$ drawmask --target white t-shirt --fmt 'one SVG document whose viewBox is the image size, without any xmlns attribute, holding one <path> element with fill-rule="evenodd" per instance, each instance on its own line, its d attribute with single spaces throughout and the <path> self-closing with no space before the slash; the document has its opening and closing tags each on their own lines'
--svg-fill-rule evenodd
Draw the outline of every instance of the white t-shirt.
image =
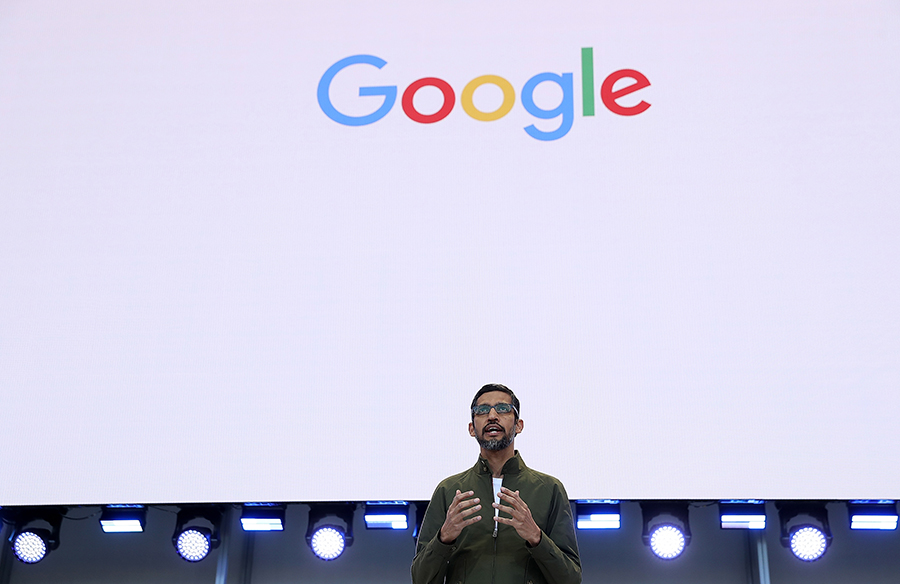
<svg viewBox="0 0 900 584">
<path fill-rule="evenodd" d="M 496 478 L 492 477 L 493 489 L 494 502 L 500 504 L 500 498 L 499 494 L 501 489 L 502 483 L 502 478 Z M 494 513 L 495 517 L 499 515 L 499 509 L 495 508 Z M 495 522 L 494 532 L 498 531 L 497 530 L 498 524 Z"/>
</svg>

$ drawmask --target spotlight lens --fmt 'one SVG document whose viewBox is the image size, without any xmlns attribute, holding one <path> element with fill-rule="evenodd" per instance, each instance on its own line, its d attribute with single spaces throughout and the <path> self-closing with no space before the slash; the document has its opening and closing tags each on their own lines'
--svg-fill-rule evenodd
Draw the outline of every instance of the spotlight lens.
<svg viewBox="0 0 900 584">
<path fill-rule="evenodd" d="M 315 555 L 321 559 L 328 561 L 336 559 L 343 553 L 345 545 L 343 533 L 336 528 L 328 526 L 324 526 L 316 530 L 311 539 L 311 546 Z"/>
<path fill-rule="evenodd" d="M 685 547 L 685 537 L 681 530 L 675 526 L 670 524 L 663 524 L 653 529 L 650 536 L 650 546 L 651 550 L 657 557 L 667 560 L 673 559 L 679 556 L 683 551 Z"/>
<path fill-rule="evenodd" d="M 820 558 L 825 552 L 827 544 L 826 538 L 823 532 L 818 528 L 811 526 L 805 526 L 798 529 L 791 534 L 790 543 L 791 550 L 798 559 L 805 561 L 814 561 Z"/>
<path fill-rule="evenodd" d="M 202 560 L 208 555 L 210 548 L 209 536 L 195 529 L 187 529 L 178 536 L 176 544 L 176 548 L 179 555 L 184 559 L 191 562 L 197 562 Z"/>
<path fill-rule="evenodd" d="M 13 546 L 16 557 L 21 561 L 25 563 L 36 563 L 42 560 L 45 556 L 47 552 L 46 542 L 40 536 L 33 532 L 29 531 L 25 531 L 16 536 Z"/>
</svg>

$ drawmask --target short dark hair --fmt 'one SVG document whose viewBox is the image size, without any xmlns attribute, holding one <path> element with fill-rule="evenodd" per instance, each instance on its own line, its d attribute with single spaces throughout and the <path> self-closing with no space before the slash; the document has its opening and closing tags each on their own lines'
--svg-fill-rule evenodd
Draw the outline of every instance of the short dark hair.
<svg viewBox="0 0 900 584">
<path fill-rule="evenodd" d="M 518 420 L 520 411 L 520 403 L 513 391 L 504 385 L 500 384 L 487 384 L 480 388 L 472 400 L 471 408 L 474 408 L 477 404 L 479 397 L 486 393 L 496 391 L 507 393 L 511 398 L 512 405 L 515 409 L 515 419 Z M 474 421 L 474 413 L 472 413 L 472 418 Z"/>
</svg>

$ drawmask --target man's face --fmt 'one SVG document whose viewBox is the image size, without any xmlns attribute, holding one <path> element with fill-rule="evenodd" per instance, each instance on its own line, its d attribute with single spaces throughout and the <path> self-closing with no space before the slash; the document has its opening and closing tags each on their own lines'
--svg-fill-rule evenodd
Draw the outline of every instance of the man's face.
<svg viewBox="0 0 900 584">
<path fill-rule="evenodd" d="M 502 450 L 510 445 L 517 434 L 522 431 L 523 423 L 521 419 L 516 420 L 516 414 L 512 411 L 505 414 L 499 414 L 492 408 L 486 415 L 474 416 L 473 422 L 469 424 L 470 435 L 476 438 L 481 447 L 490 450 Z M 477 401 L 477 405 L 495 405 L 499 403 L 511 403 L 512 398 L 509 394 L 499 391 L 492 391 L 481 395 Z"/>
</svg>

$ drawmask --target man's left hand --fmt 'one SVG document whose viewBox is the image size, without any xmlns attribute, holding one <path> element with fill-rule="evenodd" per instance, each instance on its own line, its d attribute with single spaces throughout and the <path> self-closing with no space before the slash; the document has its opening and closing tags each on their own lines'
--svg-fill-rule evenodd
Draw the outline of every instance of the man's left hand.
<svg viewBox="0 0 900 584">
<path fill-rule="evenodd" d="M 537 526 L 527 505 L 521 498 L 518 491 L 512 491 L 505 487 L 501 487 L 500 497 L 502 504 L 493 503 L 492 506 L 502 512 L 511 515 L 511 518 L 499 517 L 494 517 L 495 522 L 513 526 L 518 534 L 531 546 L 535 547 L 540 543 L 542 535 L 541 529 Z"/>
</svg>

